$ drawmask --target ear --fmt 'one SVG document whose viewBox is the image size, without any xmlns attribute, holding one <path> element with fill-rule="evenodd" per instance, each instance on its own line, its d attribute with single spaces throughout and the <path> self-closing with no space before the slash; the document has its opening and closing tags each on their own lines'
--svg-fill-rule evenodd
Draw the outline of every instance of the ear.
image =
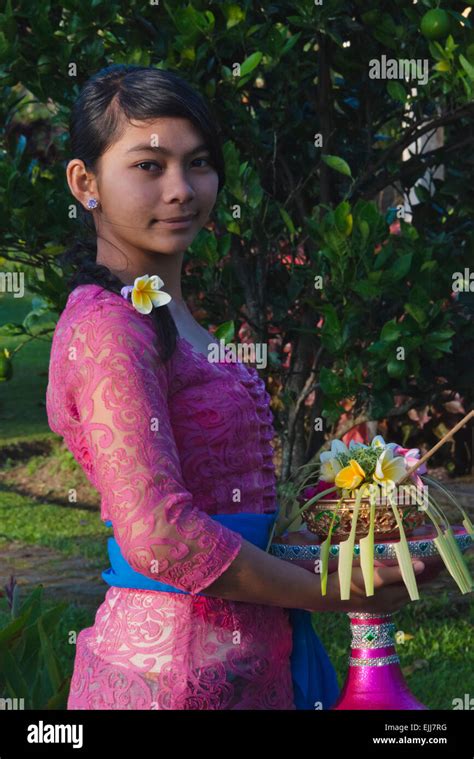
<svg viewBox="0 0 474 759">
<path fill-rule="evenodd" d="M 68 164 L 66 168 L 66 177 L 71 192 L 76 199 L 83 205 L 85 209 L 89 211 L 87 205 L 87 201 L 94 197 L 99 201 L 97 182 L 94 173 L 87 170 L 84 163 L 81 159 L 72 159 Z"/>
</svg>

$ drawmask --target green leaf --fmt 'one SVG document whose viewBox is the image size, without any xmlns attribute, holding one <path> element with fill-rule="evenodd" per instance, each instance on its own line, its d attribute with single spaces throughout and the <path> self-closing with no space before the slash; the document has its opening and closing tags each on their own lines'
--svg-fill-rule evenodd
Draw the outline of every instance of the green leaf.
<svg viewBox="0 0 474 759">
<path fill-rule="evenodd" d="M 245 13 L 241 7 L 237 4 L 233 4 L 227 5 L 223 3 L 221 9 L 226 19 L 226 28 L 229 29 L 235 26 L 245 19 Z"/>
<path fill-rule="evenodd" d="M 31 607 L 21 611 L 21 615 L 8 624 L 4 628 L 0 630 L 0 647 L 4 647 L 10 645 L 12 642 L 25 627 L 30 615 L 32 611 Z"/>
<path fill-rule="evenodd" d="M 324 320 L 323 331 L 334 333 L 335 332 L 340 333 L 341 329 L 340 321 L 336 310 L 334 306 L 330 304 L 326 304 L 328 305 L 320 306 L 318 310 L 324 315 Z"/>
<path fill-rule="evenodd" d="M 385 417 L 390 410 L 394 408 L 394 401 L 393 394 L 387 390 L 378 393 L 372 401 L 370 412 L 370 418 L 376 420 Z"/>
<path fill-rule="evenodd" d="M 440 44 L 436 41 L 429 41 L 429 49 L 432 56 L 435 60 L 440 61 L 446 59 L 446 54 L 444 50 Z"/>
<path fill-rule="evenodd" d="M 366 348 L 366 351 L 371 354 L 382 357 L 386 357 L 391 350 L 391 346 L 387 342 L 381 341 L 377 341 L 373 343 L 373 344 Z"/>
<path fill-rule="evenodd" d="M 445 44 L 445 49 L 447 53 L 451 53 L 460 46 L 455 43 L 453 36 L 450 33 L 447 38 Z M 463 23 L 464 22 L 464 18 L 462 18 Z"/>
<path fill-rule="evenodd" d="M 217 339 L 223 339 L 226 344 L 233 341 L 235 333 L 235 325 L 234 321 L 228 321 L 223 323 L 216 329 L 214 334 Z"/>
<path fill-rule="evenodd" d="M 385 265 L 393 254 L 393 245 L 390 240 L 384 244 L 382 248 L 375 256 L 374 269 L 377 271 L 381 270 Z"/>
<path fill-rule="evenodd" d="M 401 238 L 415 241 L 419 239 L 419 233 L 415 226 L 411 223 L 406 222 L 404 219 L 400 219 Z"/>
<path fill-rule="evenodd" d="M 52 265 L 46 264 L 44 267 L 45 282 L 48 282 L 51 286 L 54 292 L 61 292 L 64 288 L 64 278 L 54 269 Z"/>
<path fill-rule="evenodd" d="M 474 66 L 461 54 L 460 53 L 459 58 L 460 62 L 464 69 L 468 75 L 471 81 L 474 81 Z"/>
<path fill-rule="evenodd" d="M 284 46 L 280 52 L 280 57 L 285 55 L 285 54 L 291 50 L 298 40 L 301 35 L 301 32 L 298 32 L 290 37 L 286 42 Z"/>
<path fill-rule="evenodd" d="M 339 204 L 335 210 L 334 214 L 336 226 L 339 232 L 345 235 L 347 227 L 347 218 L 351 211 L 351 207 L 348 201 L 344 201 Z"/>
<path fill-rule="evenodd" d="M 365 300 L 370 300 L 380 295 L 380 288 L 379 284 L 372 282 L 367 279 L 363 280 L 360 280 L 352 285 L 351 289 L 359 295 Z"/>
<path fill-rule="evenodd" d="M 44 708 L 47 710 L 65 710 L 67 707 L 67 702 L 70 689 L 71 681 L 71 677 L 70 675 L 64 678 L 58 691 L 52 696 L 48 700 Z"/>
<path fill-rule="evenodd" d="M 404 360 L 392 359 L 387 363 L 387 372 L 392 378 L 399 379 L 405 375 L 406 371 L 405 365 L 406 363 Z"/>
<path fill-rule="evenodd" d="M 23 324 L 24 328 L 31 334 L 36 335 L 51 331 L 53 331 L 57 322 L 54 313 L 47 309 L 45 310 L 31 311 L 25 318 Z"/>
<path fill-rule="evenodd" d="M 341 600 L 349 600 L 351 595 L 351 580 L 354 561 L 354 547 L 358 516 L 362 493 L 359 489 L 356 494 L 356 499 L 352 515 L 350 536 L 345 540 L 340 542 L 339 547 L 338 572 L 340 591 L 340 596 Z"/>
<path fill-rule="evenodd" d="M 413 255 L 411 252 L 401 256 L 398 258 L 390 269 L 387 270 L 387 274 L 397 280 L 401 279 L 407 275 L 410 269 Z"/>
<path fill-rule="evenodd" d="M 455 334 L 454 330 L 447 329 L 445 330 L 433 331 L 426 338 L 428 342 L 432 342 L 445 341 L 451 338 Z"/>
<path fill-rule="evenodd" d="M 63 678 L 57 657 L 51 644 L 45 632 L 43 625 L 42 618 L 38 618 L 37 623 L 40 637 L 42 653 L 45 661 L 50 680 L 55 692 L 56 692 L 60 689 Z"/>
<path fill-rule="evenodd" d="M 0 669 L 7 688 L 10 698 L 24 698 L 27 709 L 29 704 L 29 688 L 15 659 L 6 647 L 0 651 Z"/>
<path fill-rule="evenodd" d="M 231 245 L 232 239 L 230 234 L 226 234 L 218 237 L 218 250 L 219 258 L 223 258 L 228 255 Z"/>
<path fill-rule="evenodd" d="M 393 342 L 397 340 L 400 336 L 402 334 L 402 330 L 399 324 L 396 323 L 394 319 L 385 323 L 381 331 L 381 335 L 380 336 L 381 340 L 388 342 Z"/>
<path fill-rule="evenodd" d="M 284 222 L 288 229 L 292 238 L 294 237 L 296 231 L 293 223 L 289 215 L 285 209 L 281 206 L 279 206 L 279 210 Z"/>
<path fill-rule="evenodd" d="M 417 185 L 419 186 L 415 186 L 414 190 L 417 197 L 420 202 L 430 202 L 431 200 L 431 195 L 429 191 L 424 187 L 421 185 Z"/>
<path fill-rule="evenodd" d="M 391 98 L 402 103 L 406 102 L 407 94 L 403 86 L 399 82 L 393 81 L 389 81 L 387 85 L 387 90 Z"/>
<path fill-rule="evenodd" d="M 319 379 L 322 391 L 329 396 L 338 396 L 342 395 L 342 384 L 340 378 L 332 371 L 326 367 L 321 368 Z"/>
<path fill-rule="evenodd" d="M 422 325 L 426 324 L 427 320 L 427 315 L 421 306 L 417 306 L 416 304 L 410 303 L 404 304 L 405 312 L 412 316 L 415 321 L 419 324 Z"/>
<path fill-rule="evenodd" d="M 327 154 L 321 156 L 322 160 L 331 168 L 336 171 L 348 177 L 352 178 L 351 169 L 347 162 L 343 159 L 337 156 Z"/>
<path fill-rule="evenodd" d="M 334 399 L 328 396 L 324 396 L 323 401 L 323 409 L 321 413 L 322 417 L 327 420 L 328 424 L 333 424 L 337 423 L 341 416 L 345 411 L 344 407 L 340 405 L 340 403 Z"/>
<path fill-rule="evenodd" d="M 211 234 L 208 230 L 202 229 L 192 244 L 191 248 L 193 255 L 209 264 L 212 269 L 219 259 L 217 247 L 217 240 L 214 234 Z"/>
<path fill-rule="evenodd" d="M 447 353 L 451 352 L 452 344 L 451 338 L 455 333 L 450 330 L 442 330 L 440 331 L 434 331 L 425 336 L 422 346 L 425 352 L 434 351 L 441 351 Z"/>
<path fill-rule="evenodd" d="M 24 326 L 19 324 L 8 322 L 0 326 L 0 336 L 15 336 L 26 333 Z"/>
<path fill-rule="evenodd" d="M 370 233 L 370 228 L 368 222 L 363 219 L 359 221 L 358 226 L 361 236 L 363 245 L 365 245 Z"/>
<path fill-rule="evenodd" d="M 259 51 L 252 54 L 241 64 L 240 69 L 240 73 L 241 77 L 245 76 L 254 70 L 259 64 L 263 56 L 262 52 Z"/>
</svg>

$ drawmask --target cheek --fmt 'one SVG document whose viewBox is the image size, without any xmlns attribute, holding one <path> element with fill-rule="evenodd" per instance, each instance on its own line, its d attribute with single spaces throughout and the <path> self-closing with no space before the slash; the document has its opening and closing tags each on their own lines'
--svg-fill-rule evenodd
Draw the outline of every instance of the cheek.
<svg viewBox="0 0 474 759">
<path fill-rule="evenodd" d="M 218 177 L 216 173 L 201 177 L 194 183 L 194 187 L 196 194 L 201 201 L 201 205 L 207 208 L 212 207 L 215 203 L 217 195 L 218 185 Z"/>
<path fill-rule="evenodd" d="M 142 217 L 147 216 L 156 203 L 156 188 L 153 190 L 153 184 L 145 182 L 138 176 L 132 173 L 116 171 L 117 172 L 110 172 L 107 178 L 107 184 L 102 187 L 101 192 L 104 197 L 104 206 L 108 208 L 110 213 L 116 217 L 120 214 L 124 217 Z"/>
</svg>

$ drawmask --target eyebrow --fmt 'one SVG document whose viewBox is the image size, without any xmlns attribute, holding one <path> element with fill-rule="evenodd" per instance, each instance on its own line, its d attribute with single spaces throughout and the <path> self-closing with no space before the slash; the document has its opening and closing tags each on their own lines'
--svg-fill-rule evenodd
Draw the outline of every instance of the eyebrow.
<svg viewBox="0 0 474 759">
<path fill-rule="evenodd" d="M 174 153 L 166 148 L 158 146 L 153 146 L 148 143 L 142 143 L 131 148 L 126 151 L 128 153 L 133 152 L 150 151 L 162 153 L 164 155 L 170 156 Z M 190 156 L 195 154 L 198 152 L 206 150 L 207 152 L 211 152 L 206 144 L 202 143 L 186 153 L 185 152 L 185 156 Z"/>
</svg>

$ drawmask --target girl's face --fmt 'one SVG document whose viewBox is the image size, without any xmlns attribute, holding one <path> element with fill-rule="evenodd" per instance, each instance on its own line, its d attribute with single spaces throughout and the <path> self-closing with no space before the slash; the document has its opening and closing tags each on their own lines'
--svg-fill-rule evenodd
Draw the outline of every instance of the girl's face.
<svg viewBox="0 0 474 759">
<path fill-rule="evenodd" d="M 106 239 L 148 251 L 169 254 L 182 252 L 190 245 L 200 229 L 205 225 L 216 200 L 218 185 L 218 173 L 210 163 L 210 153 L 200 133 L 188 119 L 167 117 L 145 122 L 127 122 L 122 136 L 100 157 L 97 167 L 97 195 L 102 209 L 97 216 L 98 225 L 97 232 Z M 176 226 L 166 220 L 191 216 L 191 221 Z"/>
</svg>

